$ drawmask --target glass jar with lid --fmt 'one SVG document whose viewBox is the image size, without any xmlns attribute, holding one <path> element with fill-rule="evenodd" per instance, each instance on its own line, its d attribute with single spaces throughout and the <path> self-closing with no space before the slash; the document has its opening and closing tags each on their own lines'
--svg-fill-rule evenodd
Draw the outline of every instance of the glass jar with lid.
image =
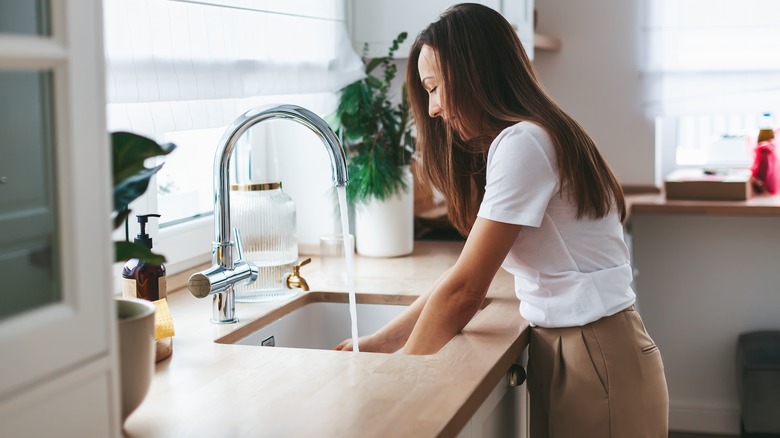
<svg viewBox="0 0 780 438">
<path fill-rule="evenodd" d="M 297 294 L 297 290 L 291 290 L 285 286 L 285 276 L 291 272 L 298 259 L 298 250 L 296 230 L 296 210 L 292 198 L 282 190 L 281 182 L 264 183 L 232 184 L 230 193 L 231 217 L 232 227 L 239 229 L 242 241 L 243 258 L 257 266 L 259 271 L 257 280 L 250 284 L 238 285 L 234 287 L 237 302 L 260 302 L 291 297 Z"/>
</svg>

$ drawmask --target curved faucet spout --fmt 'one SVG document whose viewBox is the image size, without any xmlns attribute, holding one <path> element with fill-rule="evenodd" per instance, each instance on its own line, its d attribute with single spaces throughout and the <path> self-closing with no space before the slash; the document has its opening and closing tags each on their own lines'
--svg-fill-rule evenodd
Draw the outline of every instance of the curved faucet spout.
<svg viewBox="0 0 780 438">
<path fill-rule="evenodd" d="M 216 242 L 224 242 L 229 240 L 231 235 L 229 209 L 229 161 L 233 151 L 240 137 L 253 126 L 264 121 L 274 119 L 287 119 L 300 123 L 314 132 L 324 142 L 330 158 L 333 181 L 336 187 L 346 186 L 348 182 L 346 157 L 340 142 L 328 124 L 321 118 L 310 110 L 294 105 L 285 104 L 256 107 L 246 112 L 237 118 L 226 130 L 215 153 L 214 165 L 215 213 L 215 236 Z M 230 260 L 226 260 L 227 264 L 222 266 L 229 267 Z"/>
<path fill-rule="evenodd" d="M 250 110 L 241 115 L 227 128 L 215 152 L 213 170 L 215 239 L 212 252 L 213 267 L 191 276 L 188 286 L 192 294 L 199 298 L 209 295 L 214 295 L 213 315 L 212 321 L 218 323 L 231 323 L 237 321 L 234 312 L 235 302 L 233 285 L 241 281 L 253 281 L 256 276 L 256 268 L 238 258 L 234 260 L 233 244 L 230 239 L 231 233 L 229 184 L 229 170 L 230 158 L 240 137 L 253 126 L 266 120 L 275 119 L 285 119 L 297 122 L 312 130 L 323 141 L 329 155 L 334 185 L 338 187 L 347 186 L 348 180 L 346 157 L 342 145 L 328 124 L 313 112 L 299 106 L 284 104 L 258 107 Z M 253 268 L 255 273 L 254 278 L 246 276 Z"/>
</svg>

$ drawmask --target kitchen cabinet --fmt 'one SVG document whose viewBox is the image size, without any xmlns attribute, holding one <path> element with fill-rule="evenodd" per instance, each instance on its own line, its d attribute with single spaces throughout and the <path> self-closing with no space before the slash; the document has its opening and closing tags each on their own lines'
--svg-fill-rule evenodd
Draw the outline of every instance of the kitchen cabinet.
<svg viewBox="0 0 780 438">
<path fill-rule="evenodd" d="M 526 438 L 530 437 L 529 422 L 529 408 L 527 386 L 525 382 L 517 386 L 509 386 L 507 378 L 502 378 L 458 435 L 458 438 Z M 527 362 L 527 352 L 523 352 L 522 363 Z"/>
<path fill-rule="evenodd" d="M 450 0 L 433 0 L 422 2 L 414 0 L 351 0 L 348 4 L 348 21 L 354 49 L 359 53 L 363 53 L 364 45 L 368 44 L 368 57 L 385 56 L 394 38 L 401 32 L 407 32 L 409 36 L 406 42 L 402 44 L 397 53 L 398 58 L 406 57 L 416 35 L 451 5 L 458 3 Z M 480 0 L 475 2 L 492 8 L 502 13 L 515 28 L 528 55 L 533 60 L 534 44 L 533 21 L 534 0 Z"/>
<path fill-rule="evenodd" d="M 2 152 L 0 163 L 0 294 L 3 304 L 0 313 L 0 422 L 3 436 L 116 436 L 120 432 L 119 421 L 114 308 L 110 275 L 112 256 L 110 238 L 110 171 L 108 141 L 105 124 L 101 2 L 97 0 L 77 2 L 39 0 L 0 3 L 0 125 Z"/>
</svg>

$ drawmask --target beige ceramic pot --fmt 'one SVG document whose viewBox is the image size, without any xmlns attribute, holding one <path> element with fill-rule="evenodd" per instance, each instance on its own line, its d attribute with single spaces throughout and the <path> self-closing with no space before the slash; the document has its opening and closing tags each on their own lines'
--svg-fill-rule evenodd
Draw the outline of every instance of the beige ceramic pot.
<svg viewBox="0 0 780 438">
<path fill-rule="evenodd" d="M 154 370 L 155 356 L 155 336 L 154 317 L 155 307 L 151 302 L 140 299 L 123 297 L 116 299 L 119 332 L 121 391 L 121 406 L 123 422 L 142 402 L 148 391 Z"/>
</svg>

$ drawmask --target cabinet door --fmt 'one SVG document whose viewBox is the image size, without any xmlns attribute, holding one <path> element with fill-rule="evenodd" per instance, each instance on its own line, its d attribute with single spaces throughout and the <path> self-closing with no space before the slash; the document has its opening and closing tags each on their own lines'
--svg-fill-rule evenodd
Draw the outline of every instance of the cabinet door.
<svg viewBox="0 0 780 438">
<path fill-rule="evenodd" d="M 468 422 L 457 436 L 459 438 L 526 438 L 530 436 L 529 422 L 530 414 L 528 399 L 527 387 L 525 382 L 517 386 L 510 386 L 507 379 L 503 378 L 496 385 Z M 527 364 L 527 353 L 525 350 L 517 362 L 521 364 Z"/>
<path fill-rule="evenodd" d="M 525 438 L 529 437 L 527 393 L 525 384 L 517 387 L 508 387 L 506 381 L 502 379 L 460 432 L 457 438 Z"/>
<path fill-rule="evenodd" d="M 351 33 L 354 48 L 359 54 L 363 53 L 364 44 L 368 44 L 368 57 L 386 56 L 393 39 L 402 32 L 408 32 L 407 41 L 401 45 L 396 54 L 397 58 L 406 58 L 416 35 L 432 22 L 451 5 L 458 3 L 450 0 L 428 0 L 424 1 L 410 0 L 351 0 Z M 474 2 L 479 3 L 500 11 L 501 0 L 483 0 Z"/>
<path fill-rule="evenodd" d="M 385 56 L 394 38 L 401 32 L 408 32 L 408 40 L 400 46 L 396 54 L 396 58 L 406 58 L 415 36 L 450 6 L 459 2 L 448 0 L 428 0 L 424 1 L 408 0 L 351 0 L 350 5 L 351 10 L 348 14 L 353 45 L 358 54 L 363 54 L 364 45 L 368 44 L 368 57 Z M 533 0 L 480 0 L 474 2 L 490 7 L 502 13 L 515 28 L 529 56 L 533 59 L 533 14 L 534 4 Z"/>
<path fill-rule="evenodd" d="M 112 257 L 110 239 L 110 174 L 108 138 L 105 128 L 101 1 L 32 0 L 23 2 L 0 1 L 0 168 L 0 347 L 0 402 L 5 403 L 24 392 L 88 362 L 98 360 L 110 367 L 112 350 L 110 346 L 115 334 L 110 276 Z"/>
<path fill-rule="evenodd" d="M 534 0 L 502 0 L 502 13 L 515 29 L 529 58 L 533 60 L 534 56 Z"/>
</svg>

